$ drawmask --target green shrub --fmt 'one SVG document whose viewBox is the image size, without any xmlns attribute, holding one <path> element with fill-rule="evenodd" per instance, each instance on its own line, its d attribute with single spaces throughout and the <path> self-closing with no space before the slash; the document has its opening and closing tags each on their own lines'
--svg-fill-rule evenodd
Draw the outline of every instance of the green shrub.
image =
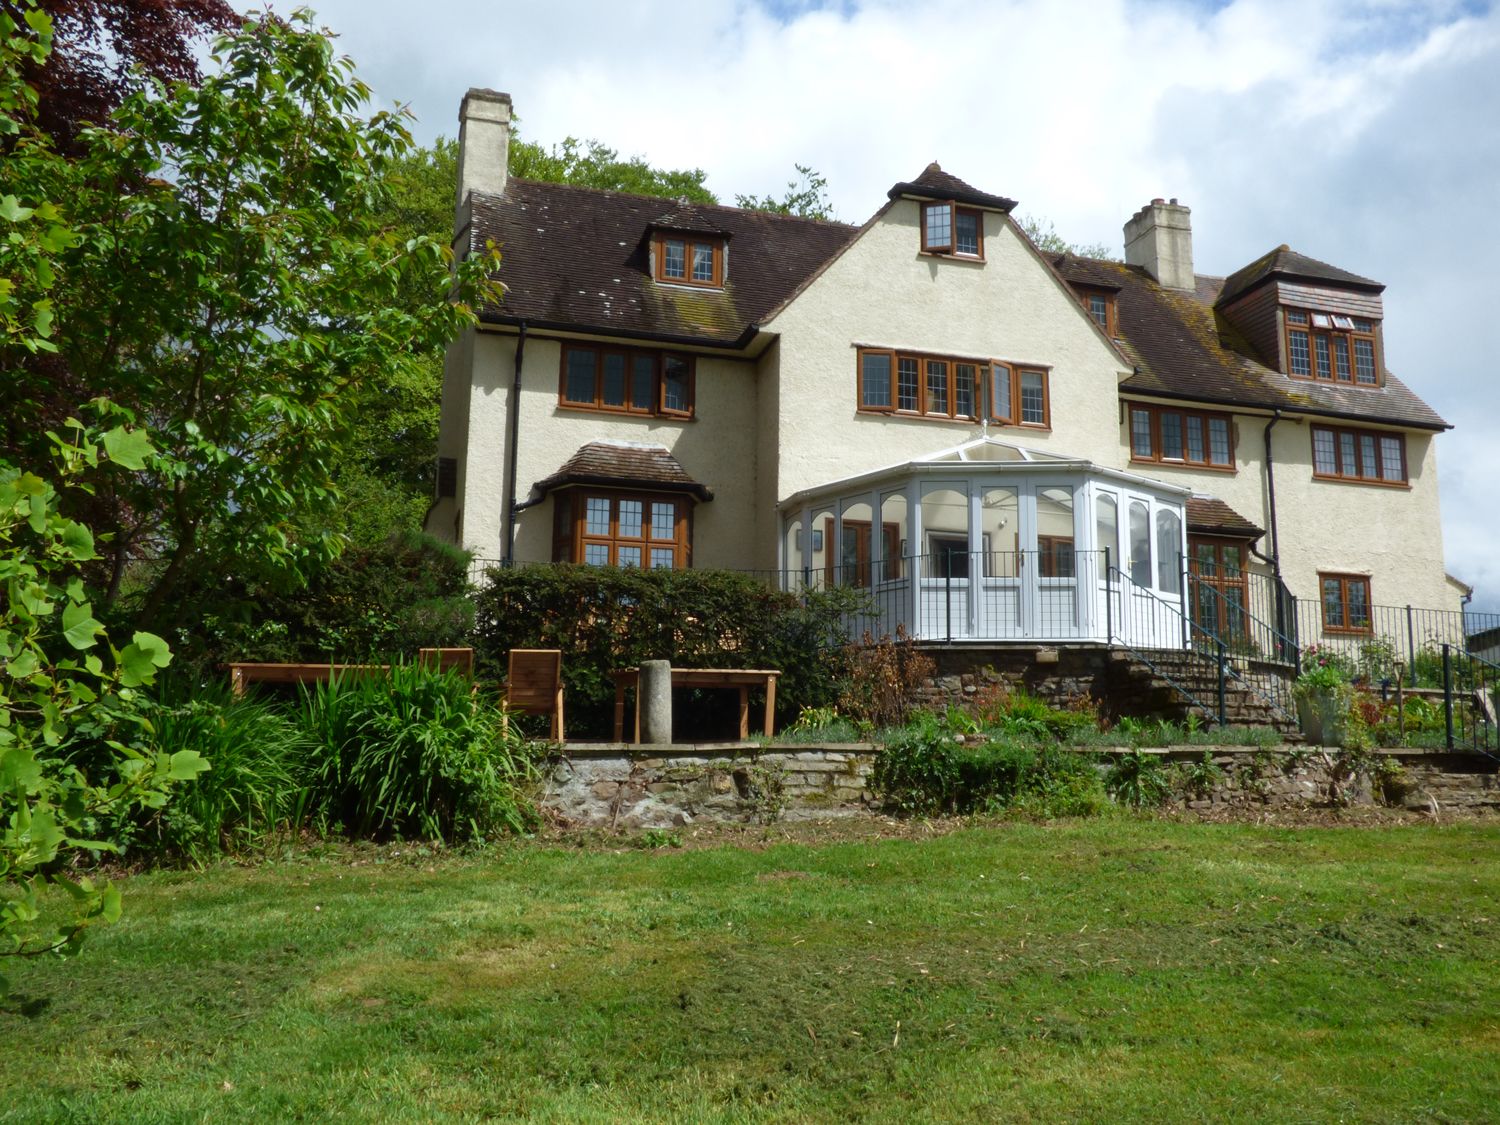
<svg viewBox="0 0 1500 1125">
<path fill-rule="evenodd" d="M 534 774 L 521 737 L 508 726 L 504 712 L 475 693 L 466 678 L 417 666 L 397 664 L 388 676 L 342 677 L 314 686 L 302 696 L 302 721 L 314 743 L 315 755 L 310 774 L 309 812 L 323 824 L 359 837 L 446 840 L 483 838 L 502 831 L 522 832 L 534 826 L 535 815 L 523 790 Z"/>
<path fill-rule="evenodd" d="M 663 658 L 678 666 L 772 668 L 782 671 L 777 690 L 777 714 L 781 723 L 791 722 L 802 708 L 835 705 L 846 670 L 846 622 L 869 609 L 865 594 L 847 587 L 793 594 L 774 590 L 755 577 L 734 572 L 707 570 L 650 570 L 539 564 L 489 572 L 487 585 L 476 596 L 475 648 L 482 675 L 503 678 L 510 648 L 557 648 L 563 650 L 569 731 L 602 736 L 612 729 L 614 691 L 609 671 Z M 674 716 L 679 725 L 688 726 L 695 718 L 690 708 Z"/>
<path fill-rule="evenodd" d="M 1109 804 L 1091 755 L 1023 741 L 993 740 L 975 744 L 959 741 L 947 718 L 920 712 L 911 725 L 893 734 L 877 756 L 871 780 L 872 789 L 891 810 L 907 815 L 930 815 L 942 812 L 969 813 L 1011 809 L 1042 817 L 1095 815 Z"/>
<path fill-rule="evenodd" d="M 233 853 L 264 844 L 266 837 L 297 817 L 302 791 L 301 776 L 311 741 L 296 724 L 288 708 L 252 697 L 236 697 L 220 679 L 191 687 L 181 678 L 168 683 L 148 711 L 155 730 L 154 742 L 158 752 L 196 751 L 209 762 L 210 769 L 174 792 L 170 802 L 135 832 L 135 851 L 157 861 L 185 860 L 200 864 L 226 852 Z"/>
<path fill-rule="evenodd" d="M 1139 808 L 1154 808 L 1165 804 L 1171 793 L 1170 777 L 1158 757 L 1142 753 L 1138 748 L 1128 753 L 1118 756 L 1104 778 L 1105 791 L 1119 804 Z"/>
</svg>

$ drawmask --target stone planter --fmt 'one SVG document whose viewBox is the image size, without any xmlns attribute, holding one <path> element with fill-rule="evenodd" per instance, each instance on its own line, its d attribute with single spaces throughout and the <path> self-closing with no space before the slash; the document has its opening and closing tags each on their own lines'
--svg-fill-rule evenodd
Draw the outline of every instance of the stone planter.
<svg viewBox="0 0 1500 1125">
<path fill-rule="evenodd" d="M 1299 691 L 1296 696 L 1300 729 L 1305 739 L 1312 745 L 1337 746 L 1343 743 L 1345 716 L 1347 707 L 1343 692 L 1336 690 L 1316 690 L 1312 691 Z"/>
</svg>

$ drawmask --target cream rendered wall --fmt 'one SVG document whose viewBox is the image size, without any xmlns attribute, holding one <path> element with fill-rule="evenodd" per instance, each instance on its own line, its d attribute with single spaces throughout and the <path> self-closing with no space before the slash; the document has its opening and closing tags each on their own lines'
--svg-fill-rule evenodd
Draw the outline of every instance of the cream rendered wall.
<svg viewBox="0 0 1500 1125">
<path fill-rule="evenodd" d="M 671 450 L 686 472 L 715 491 L 715 498 L 694 508 L 694 566 L 748 568 L 753 548 L 756 459 L 756 394 L 754 365 L 745 360 L 699 355 L 696 360 L 695 421 L 681 421 L 559 408 L 560 341 L 530 334 L 525 343 L 518 429 L 517 499 L 524 502 L 533 484 L 556 472 L 580 447 L 591 441 L 621 441 L 662 445 Z M 493 332 L 473 334 L 466 454 L 460 495 L 463 512 L 463 546 L 485 559 L 502 555 L 508 404 L 513 377 L 516 337 Z M 551 558 L 553 509 L 551 500 L 518 514 L 515 555 L 518 562 L 546 561 Z"/>
<path fill-rule="evenodd" d="M 899 199 L 796 299 L 763 327 L 779 336 L 777 353 L 762 362 L 762 377 L 777 388 L 775 481 L 762 484 L 759 551 L 772 566 L 777 538 L 774 504 L 803 489 L 962 443 L 980 434 L 979 425 L 857 412 L 857 344 L 1049 366 L 1051 432 L 1018 426 L 989 428 L 992 437 L 1110 464 L 1119 459 L 1117 388 L 1122 363 L 1078 303 L 1021 240 L 1001 214 L 985 213 L 984 263 L 921 255 L 918 202 Z"/>
<path fill-rule="evenodd" d="M 1434 441 L 1430 436 L 1406 433 L 1410 488 L 1394 488 L 1314 479 L 1310 421 L 1284 416 L 1271 431 L 1283 581 L 1297 598 L 1316 600 L 1319 596 L 1318 571 L 1369 575 L 1374 604 L 1458 610 L 1458 596 L 1444 572 Z M 1121 424 L 1116 464 L 1142 475 L 1190 487 L 1200 493 L 1215 496 L 1258 525 L 1269 528 L 1264 469 L 1264 429 L 1269 416 L 1234 415 L 1236 473 L 1230 473 L 1130 462 L 1127 426 Z M 1270 551 L 1269 534 L 1255 544 L 1265 553 Z"/>
</svg>

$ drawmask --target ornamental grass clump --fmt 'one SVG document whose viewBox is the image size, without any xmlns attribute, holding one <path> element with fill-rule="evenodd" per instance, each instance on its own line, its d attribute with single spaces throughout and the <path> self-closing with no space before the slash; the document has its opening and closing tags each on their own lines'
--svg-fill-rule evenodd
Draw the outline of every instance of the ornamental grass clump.
<svg viewBox="0 0 1500 1125">
<path fill-rule="evenodd" d="M 505 832 L 523 832 L 534 826 L 537 818 L 526 792 L 535 770 L 521 737 L 499 706 L 475 692 L 469 679 L 415 665 L 395 665 L 387 676 L 337 677 L 305 692 L 302 702 L 302 722 L 315 744 L 310 776 L 309 812 L 316 826 L 376 839 L 478 840 Z"/>
</svg>

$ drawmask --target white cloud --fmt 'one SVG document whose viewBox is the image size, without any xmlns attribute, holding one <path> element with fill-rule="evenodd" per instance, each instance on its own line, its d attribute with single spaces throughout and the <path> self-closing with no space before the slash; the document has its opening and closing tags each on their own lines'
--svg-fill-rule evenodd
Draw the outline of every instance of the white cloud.
<svg viewBox="0 0 1500 1125">
<path fill-rule="evenodd" d="M 1500 136 L 1492 117 L 1500 98 L 1500 18 L 1488 5 L 1448 0 L 1236 0 L 1228 5 L 1138 0 L 952 0 L 758 4 L 743 0 L 510 3 L 459 0 L 418 10 L 386 0 L 321 0 L 319 10 L 380 96 L 413 104 L 419 139 L 454 133 L 458 100 L 470 85 L 508 90 L 530 139 L 594 138 L 663 166 L 705 168 L 719 196 L 780 189 L 800 161 L 827 175 L 839 216 L 858 223 L 874 211 L 891 183 L 914 176 L 930 159 L 985 190 L 1011 195 L 1073 240 L 1118 245 L 1122 221 L 1153 196 L 1177 196 L 1193 208 L 1200 271 L 1225 274 L 1281 242 L 1386 283 L 1386 340 L 1390 364 L 1460 430 L 1439 440 L 1449 569 L 1480 587 L 1477 603 L 1500 612 L 1500 532 L 1493 508 L 1500 387 L 1487 370 L 1491 296 L 1481 280 L 1500 259 L 1493 195 L 1500 173 Z"/>
</svg>

